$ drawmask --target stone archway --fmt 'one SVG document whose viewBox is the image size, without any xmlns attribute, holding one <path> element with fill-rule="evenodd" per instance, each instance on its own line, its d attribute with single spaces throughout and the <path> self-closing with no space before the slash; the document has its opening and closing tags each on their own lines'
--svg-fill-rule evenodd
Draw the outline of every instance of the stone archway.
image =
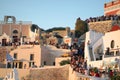
<svg viewBox="0 0 120 80">
<path fill-rule="evenodd" d="M 12 19 L 12 23 L 15 23 L 16 22 L 16 18 L 13 16 L 4 16 L 4 22 L 7 23 L 8 23 L 8 20 L 11 19 Z"/>
</svg>

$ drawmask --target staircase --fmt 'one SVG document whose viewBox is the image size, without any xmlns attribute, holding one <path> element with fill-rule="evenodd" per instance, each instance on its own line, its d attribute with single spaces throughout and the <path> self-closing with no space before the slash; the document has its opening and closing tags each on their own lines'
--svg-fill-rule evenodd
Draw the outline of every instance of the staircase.
<svg viewBox="0 0 120 80">
<path fill-rule="evenodd" d="M 93 46 L 94 50 L 95 49 L 103 43 L 102 38 L 98 39 L 100 40 L 97 40 Z"/>
<path fill-rule="evenodd" d="M 88 44 L 88 48 L 90 56 L 91 61 L 92 61 L 96 60 L 94 58 L 94 52 L 93 52 L 97 47 L 98 49 L 98 46 L 102 45 L 103 41 L 102 42 L 102 38 L 99 39 L 89 45 Z"/>
</svg>

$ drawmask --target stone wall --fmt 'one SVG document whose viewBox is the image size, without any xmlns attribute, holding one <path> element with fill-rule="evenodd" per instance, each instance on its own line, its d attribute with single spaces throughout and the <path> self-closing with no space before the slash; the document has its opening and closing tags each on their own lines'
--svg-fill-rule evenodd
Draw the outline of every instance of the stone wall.
<svg viewBox="0 0 120 80">
<path fill-rule="evenodd" d="M 19 80 L 22 80 L 22 78 L 27 76 L 29 73 L 30 72 L 29 69 L 16 69 L 18 70 Z M 3 78 L 8 74 L 12 72 L 12 69 L 0 68 L 0 78 Z"/>
<path fill-rule="evenodd" d="M 89 25 L 89 29 L 94 30 L 98 32 L 106 33 L 107 32 L 111 30 L 112 25 L 112 21 L 111 20 L 109 21 L 102 21 L 96 22 L 92 22 L 87 25 Z"/>
<path fill-rule="evenodd" d="M 12 71 L 12 69 L 0 68 L 0 78 L 4 78 L 6 75 Z"/>
<path fill-rule="evenodd" d="M 31 69 L 30 72 L 30 74 L 24 79 L 27 80 L 68 80 L 69 72 L 69 67 L 67 64 L 66 66 L 56 67 L 47 67 L 35 69 Z"/>
<path fill-rule="evenodd" d="M 117 25 L 120 27 L 120 20 L 107 20 L 109 21 L 104 21 L 92 22 L 88 23 L 89 27 L 89 29 L 93 30 L 97 32 L 99 32 L 106 33 L 111 31 L 112 30 L 112 26 L 113 28 L 116 24 Z"/>
</svg>

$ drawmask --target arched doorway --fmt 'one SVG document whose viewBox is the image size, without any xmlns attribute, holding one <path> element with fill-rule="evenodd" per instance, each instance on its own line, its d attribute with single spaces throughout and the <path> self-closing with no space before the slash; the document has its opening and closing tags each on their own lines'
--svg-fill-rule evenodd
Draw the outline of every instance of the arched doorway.
<svg viewBox="0 0 120 80">
<path fill-rule="evenodd" d="M 2 46 L 6 46 L 7 40 L 8 39 L 2 39 Z"/>
</svg>

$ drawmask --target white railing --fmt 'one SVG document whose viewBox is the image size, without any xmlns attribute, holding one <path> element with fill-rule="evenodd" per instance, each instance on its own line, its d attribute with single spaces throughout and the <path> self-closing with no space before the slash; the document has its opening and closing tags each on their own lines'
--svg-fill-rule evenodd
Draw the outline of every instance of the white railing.
<svg viewBox="0 0 120 80">
<path fill-rule="evenodd" d="M 82 75 L 78 73 L 76 73 L 77 80 L 109 80 L 109 77 L 107 76 L 103 78 L 99 77 L 92 76 Z"/>
<path fill-rule="evenodd" d="M 17 69 L 15 67 L 12 71 L 12 72 L 5 76 L 6 77 L 2 80 L 19 80 L 18 73 Z"/>
</svg>

